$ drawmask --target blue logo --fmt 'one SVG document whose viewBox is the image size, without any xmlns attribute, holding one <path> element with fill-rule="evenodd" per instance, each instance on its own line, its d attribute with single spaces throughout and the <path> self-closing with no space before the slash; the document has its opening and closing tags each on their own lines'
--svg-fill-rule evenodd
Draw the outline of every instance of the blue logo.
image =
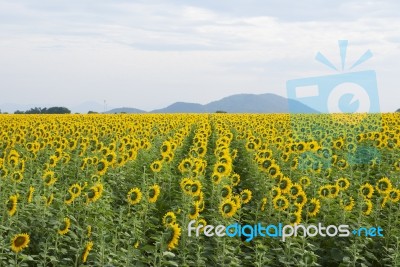
<svg viewBox="0 0 400 267">
<path fill-rule="evenodd" d="M 370 70 L 355 72 L 345 72 L 346 59 L 348 40 L 340 40 L 339 43 L 341 62 L 341 69 L 342 73 L 330 75 L 289 80 L 286 85 L 288 98 L 296 100 L 322 113 L 360 113 L 364 112 L 375 113 L 380 113 L 376 74 L 374 70 Z M 366 61 L 372 57 L 372 53 L 369 49 L 348 69 L 349 71 Z M 339 71 L 322 53 L 318 52 L 315 59 L 331 69 Z M 294 106 L 292 110 L 289 104 L 289 111 L 294 111 Z"/>
</svg>

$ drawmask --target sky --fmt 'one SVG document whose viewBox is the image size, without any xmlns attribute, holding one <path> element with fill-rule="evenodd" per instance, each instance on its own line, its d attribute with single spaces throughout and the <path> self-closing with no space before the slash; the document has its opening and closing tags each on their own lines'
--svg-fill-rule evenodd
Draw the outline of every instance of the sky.
<svg viewBox="0 0 400 267">
<path fill-rule="evenodd" d="M 376 102 L 379 96 L 380 111 L 390 112 L 400 108 L 399 85 L 400 55 L 400 1 L 336 0 L 273 1 L 269 0 L 219 0 L 187 1 L 169 0 L 142 1 L 106 0 L 9 0 L 0 0 L 0 106 L 9 103 L 74 107 L 87 101 L 96 102 L 102 105 L 105 100 L 108 107 L 133 107 L 145 110 L 161 108 L 178 101 L 193 102 L 204 104 L 233 94 L 244 93 L 260 94 L 273 93 L 287 97 L 286 82 L 290 80 L 372 70 L 376 73 L 377 94 L 368 95 Z M 345 66 L 342 70 L 338 40 L 348 40 Z M 370 59 L 350 70 L 348 68 L 369 49 L 373 55 Z M 314 59 L 319 51 L 338 69 L 330 68 Z"/>
</svg>

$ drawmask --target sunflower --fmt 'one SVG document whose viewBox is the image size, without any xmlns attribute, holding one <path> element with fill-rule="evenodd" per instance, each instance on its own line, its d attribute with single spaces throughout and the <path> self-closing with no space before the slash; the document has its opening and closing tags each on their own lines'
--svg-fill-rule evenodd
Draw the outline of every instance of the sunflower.
<svg viewBox="0 0 400 267">
<path fill-rule="evenodd" d="M 279 187 L 282 192 L 282 194 L 288 193 L 290 189 L 292 184 L 291 180 L 287 177 L 282 177 L 282 178 L 279 182 Z"/>
<path fill-rule="evenodd" d="M 222 198 L 228 198 L 230 197 L 232 193 L 232 189 L 231 186 L 227 185 L 224 185 L 221 190 L 221 194 Z"/>
<path fill-rule="evenodd" d="M 196 219 L 199 215 L 200 210 L 199 205 L 199 203 L 198 202 L 194 202 L 193 205 L 191 205 L 189 212 L 189 219 L 194 220 L 192 219 Z"/>
<path fill-rule="evenodd" d="M 18 172 L 14 172 L 12 175 L 13 182 L 14 181 L 18 183 L 19 183 L 21 182 L 23 178 L 23 174 L 22 173 L 17 171 Z"/>
<path fill-rule="evenodd" d="M 259 164 L 262 171 L 267 172 L 269 171 L 269 169 L 273 163 L 273 160 L 268 158 L 266 159 L 260 159 L 260 160 Z"/>
<path fill-rule="evenodd" d="M 181 163 L 179 164 L 178 169 L 179 169 L 181 173 L 189 172 L 192 168 L 192 167 L 194 164 L 194 162 L 190 159 L 183 159 Z"/>
<path fill-rule="evenodd" d="M 245 189 L 239 194 L 241 195 L 241 199 L 243 204 L 246 204 L 251 201 L 252 197 L 252 193 L 249 189 Z"/>
<path fill-rule="evenodd" d="M 285 196 L 281 195 L 279 196 L 274 198 L 273 200 L 274 208 L 277 210 L 281 211 L 286 210 L 289 206 L 289 202 L 287 198 Z"/>
<path fill-rule="evenodd" d="M 354 198 L 351 196 L 346 199 L 341 198 L 340 201 L 340 206 L 346 211 L 352 211 L 353 207 L 354 209 L 355 203 Z"/>
<path fill-rule="evenodd" d="M 375 187 L 377 191 L 381 194 L 385 194 L 389 193 L 392 189 L 392 184 L 390 180 L 386 177 L 384 177 L 377 181 Z"/>
<path fill-rule="evenodd" d="M 27 200 L 28 203 L 31 203 L 33 199 L 33 194 L 35 190 L 36 189 L 32 186 L 29 187 L 29 188 Z"/>
<path fill-rule="evenodd" d="M 174 212 L 170 211 L 168 212 L 164 215 L 162 220 L 165 227 L 166 226 L 171 224 L 175 224 L 176 222 L 176 216 Z"/>
<path fill-rule="evenodd" d="M 371 214 L 373 205 L 371 200 L 369 199 L 364 199 L 363 205 L 362 206 L 362 210 L 363 214 L 367 216 Z"/>
<path fill-rule="evenodd" d="M 307 201 L 307 196 L 305 192 L 303 191 L 301 191 L 295 198 L 295 203 L 300 204 L 298 205 L 303 206 Z"/>
<path fill-rule="evenodd" d="M 211 177 L 211 179 L 214 184 L 218 184 L 220 183 L 222 179 L 222 175 L 220 173 L 214 172 Z"/>
<path fill-rule="evenodd" d="M 336 198 L 338 196 L 339 192 L 339 186 L 336 184 L 332 185 L 330 185 L 328 186 L 330 190 L 330 193 L 329 197 L 332 198 Z"/>
<path fill-rule="evenodd" d="M 6 178 L 8 174 L 8 170 L 3 166 L 1 167 L 0 168 L 0 178 L 4 179 Z"/>
<path fill-rule="evenodd" d="M 276 186 L 275 186 L 271 189 L 270 194 L 271 198 L 273 199 L 280 196 L 281 194 L 282 196 L 282 192 L 280 188 Z"/>
<path fill-rule="evenodd" d="M 337 161 L 336 165 L 342 170 L 346 169 L 349 165 L 345 159 L 339 159 L 341 160 Z"/>
<path fill-rule="evenodd" d="M 232 187 L 233 186 L 237 186 L 240 182 L 240 175 L 236 173 L 232 174 L 230 178 L 231 178 Z"/>
<path fill-rule="evenodd" d="M 264 211 L 267 203 L 267 199 L 266 197 L 262 198 L 260 211 L 261 210 L 262 211 Z"/>
<path fill-rule="evenodd" d="M 295 213 L 290 213 L 289 216 L 289 221 L 292 226 L 295 225 L 300 224 L 301 220 L 301 213 L 299 212 L 293 212 Z"/>
<path fill-rule="evenodd" d="M 22 233 L 24 234 L 18 234 L 13 237 L 11 244 L 11 248 L 15 253 L 19 253 L 20 252 L 29 245 L 30 241 L 30 236 L 26 233 Z"/>
<path fill-rule="evenodd" d="M 400 190 L 398 189 L 392 189 L 389 193 L 388 195 L 391 201 L 395 203 L 399 201 L 400 199 Z"/>
<path fill-rule="evenodd" d="M 272 164 L 268 170 L 268 172 L 271 177 L 272 178 L 276 178 L 280 173 L 280 167 L 276 164 Z"/>
<path fill-rule="evenodd" d="M 75 198 L 79 196 L 81 194 L 82 188 L 79 184 L 75 183 L 76 184 L 71 185 L 69 189 L 68 190 L 71 195 Z"/>
<path fill-rule="evenodd" d="M 231 165 L 227 163 L 219 162 L 214 165 L 214 173 L 217 173 L 221 175 L 222 176 L 228 176 L 231 171 Z"/>
<path fill-rule="evenodd" d="M 88 204 L 91 202 L 95 202 L 101 197 L 103 190 L 104 187 L 103 184 L 99 183 L 96 183 L 95 185 L 90 188 L 88 193 L 86 195 L 86 204 Z"/>
<path fill-rule="evenodd" d="M 52 193 L 48 196 L 50 197 L 45 198 L 47 197 L 43 196 L 43 200 L 45 201 L 45 205 L 48 207 L 51 205 L 54 199 L 54 194 Z"/>
<path fill-rule="evenodd" d="M 240 195 L 237 195 L 235 194 L 231 196 L 231 200 L 234 201 L 235 205 L 236 205 L 237 209 L 241 208 L 242 204 L 242 200 Z"/>
<path fill-rule="evenodd" d="M 162 166 L 162 162 L 159 160 L 157 160 L 153 162 L 150 166 L 150 167 L 152 171 L 152 172 L 156 173 L 161 171 Z"/>
<path fill-rule="evenodd" d="M 170 233 L 169 233 L 170 235 L 167 241 L 168 246 L 167 244 L 169 250 L 175 249 L 178 245 L 179 239 L 181 235 L 181 229 L 177 223 L 172 223 L 174 224 L 168 224 L 167 227 Z"/>
<path fill-rule="evenodd" d="M 205 208 L 205 204 L 204 200 L 200 200 L 202 201 L 194 201 L 199 208 L 199 212 L 202 212 Z"/>
<path fill-rule="evenodd" d="M 319 213 L 321 206 L 320 200 L 315 198 L 312 198 L 309 203 L 309 205 L 307 209 L 308 216 L 313 217 L 314 217 Z"/>
<path fill-rule="evenodd" d="M 76 198 L 72 195 L 70 194 L 72 193 L 68 193 L 67 196 L 64 201 L 65 204 L 70 205 L 75 199 Z"/>
<path fill-rule="evenodd" d="M 85 263 L 86 263 L 87 259 L 87 258 L 89 255 L 89 254 L 93 247 L 93 243 L 92 241 L 88 241 L 86 245 L 84 251 L 82 255 L 82 262 Z"/>
<path fill-rule="evenodd" d="M 127 200 L 130 205 L 134 205 L 139 203 L 140 202 L 142 197 L 142 193 L 139 188 L 135 187 L 130 190 L 127 195 Z"/>
<path fill-rule="evenodd" d="M 302 191 L 303 193 L 303 190 L 300 184 L 296 183 L 292 183 L 294 184 L 291 184 L 289 191 L 289 193 L 292 198 L 296 198 Z"/>
<path fill-rule="evenodd" d="M 220 204 L 219 208 L 221 215 L 225 218 L 230 218 L 235 215 L 236 212 L 238 208 L 234 200 L 230 199 L 224 199 Z"/>
<path fill-rule="evenodd" d="M 323 185 L 325 186 L 320 186 L 319 190 L 319 194 L 321 198 L 329 198 L 331 195 L 331 189 L 330 185 Z"/>
<path fill-rule="evenodd" d="M 201 192 L 202 185 L 200 181 L 198 180 L 196 180 L 191 183 L 190 188 L 189 194 L 192 196 L 198 196 Z"/>
<path fill-rule="evenodd" d="M 336 182 L 336 184 L 339 188 L 339 190 L 347 190 L 349 188 L 350 184 L 349 180 L 346 178 L 339 178 Z"/>
<path fill-rule="evenodd" d="M 203 192 L 200 192 L 200 194 L 196 196 L 193 197 L 193 201 L 203 202 L 202 201 L 204 200 L 204 196 Z"/>
<path fill-rule="evenodd" d="M 55 177 L 55 173 L 52 171 L 46 171 L 42 177 L 43 180 L 46 185 L 49 186 L 53 185 L 57 180 Z"/>
<path fill-rule="evenodd" d="M 8 201 L 7 202 L 7 208 L 9 216 L 13 216 L 16 213 L 17 209 L 18 198 L 18 194 L 10 196 Z"/>
<path fill-rule="evenodd" d="M 160 194 L 160 186 L 157 184 L 155 184 L 151 186 L 148 191 L 148 201 L 151 203 L 155 203 L 157 200 Z"/>
<path fill-rule="evenodd" d="M 50 157 L 49 160 L 49 165 L 52 169 L 53 168 L 56 166 L 59 159 L 58 160 L 57 156 L 54 155 Z"/>
<path fill-rule="evenodd" d="M 293 158 L 293 159 L 290 165 L 291 165 L 291 169 L 294 170 L 296 170 L 298 167 L 299 163 L 299 159 L 297 158 Z"/>
<path fill-rule="evenodd" d="M 394 162 L 393 167 L 394 165 L 395 170 L 400 171 L 400 159 L 398 159 L 398 160 Z"/>
<path fill-rule="evenodd" d="M 108 168 L 108 161 L 104 159 L 102 159 L 98 161 L 97 166 L 97 171 L 98 175 L 100 175 L 101 176 L 105 174 Z"/>
<path fill-rule="evenodd" d="M 192 190 L 191 184 L 192 186 L 193 180 L 190 178 L 183 178 L 180 183 L 180 186 L 182 190 L 185 194 L 191 194 L 191 188 Z"/>
<path fill-rule="evenodd" d="M 374 188 L 370 183 L 366 183 L 362 185 L 359 190 L 360 194 L 365 198 L 370 199 L 372 196 L 374 192 Z"/>
<path fill-rule="evenodd" d="M 64 222 L 63 226 L 58 230 L 58 232 L 60 235 L 64 235 L 68 233 L 71 225 L 71 222 L 69 218 L 64 218 L 63 222 Z"/>
</svg>

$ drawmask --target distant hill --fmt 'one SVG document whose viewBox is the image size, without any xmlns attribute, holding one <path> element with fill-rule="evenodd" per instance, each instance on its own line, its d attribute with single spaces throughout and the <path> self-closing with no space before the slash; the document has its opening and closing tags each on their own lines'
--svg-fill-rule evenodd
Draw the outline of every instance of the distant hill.
<svg viewBox="0 0 400 267">
<path fill-rule="evenodd" d="M 255 94 L 239 94 L 226 97 L 216 101 L 211 102 L 205 105 L 194 103 L 177 102 L 165 108 L 151 111 L 151 113 L 214 113 L 217 111 L 225 111 L 231 113 L 319 113 L 319 112 L 295 100 L 289 100 L 283 97 L 269 93 L 257 95 Z"/>
<path fill-rule="evenodd" d="M 122 107 L 123 108 L 118 108 L 112 109 L 104 113 L 106 113 L 106 114 L 123 113 L 133 114 L 136 113 L 145 113 L 147 112 L 139 109 L 134 108 Z"/>
<path fill-rule="evenodd" d="M 207 111 L 204 105 L 203 105 L 196 103 L 177 102 L 165 108 L 154 110 L 150 112 L 152 113 L 206 113 Z"/>
<path fill-rule="evenodd" d="M 229 96 L 205 105 L 207 112 L 214 112 L 218 110 L 222 110 L 231 113 L 317 113 L 319 112 L 297 101 L 288 99 L 275 94 L 267 93 L 258 95 L 254 94 L 240 94 Z"/>
<path fill-rule="evenodd" d="M 230 113 L 319 113 L 319 112 L 297 101 L 288 99 L 278 95 L 270 93 L 264 94 L 238 94 L 229 96 L 209 103 L 204 105 L 196 103 L 177 102 L 163 108 L 150 111 L 149 113 L 214 113 L 217 111 L 224 111 Z M 136 114 L 139 113 L 147 113 L 146 111 L 129 107 L 113 108 L 103 113 L 104 105 L 94 102 L 85 102 L 71 108 L 72 113 L 76 112 L 86 114 L 90 111 L 109 114 L 120 113 Z M 27 110 L 36 107 L 47 107 L 52 105 L 20 105 L 7 103 L 0 105 L 0 109 L 4 112 L 12 113 L 17 110 Z"/>
</svg>

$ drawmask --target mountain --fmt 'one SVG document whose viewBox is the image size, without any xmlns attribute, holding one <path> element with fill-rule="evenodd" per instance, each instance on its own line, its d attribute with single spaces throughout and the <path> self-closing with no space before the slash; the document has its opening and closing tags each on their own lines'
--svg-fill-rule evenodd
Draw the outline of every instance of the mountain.
<svg viewBox="0 0 400 267">
<path fill-rule="evenodd" d="M 259 95 L 253 94 L 240 94 L 229 96 L 217 101 L 214 101 L 204 106 L 208 112 L 215 112 L 219 110 L 225 111 L 231 113 L 318 113 L 318 111 L 314 110 L 307 106 L 297 101 L 285 98 L 275 94 L 268 93 Z"/>
<path fill-rule="evenodd" d="M 257 95 L 255 94 L 239 94 L 226 97 L 216 101 L 211 102 L 205 105 L 194 103 L 177 102 L 165 108 L 151 111 L 151 113 L 214 113 L 217 111 L 225 111 L 229 113 L 319 113 L 319 112 L 295 100 L 288 99 L 271 93 Z"/>
<path fill-rule="evenodd" d="M 177 102 L 165 108 L 154 110 L 150 112 L 152 113 L 206 113 L 207 111 L 204 105 L 193 103 Z"/>
<path fill-rule="evenodd" d="M 264 94 L 240 94 L 232 95 L 204 105 L 196 103 L 177 102 L 164 108 L 154 110 L 149 113 L 214 113 L 217 111 L 224 111 L 230 113 L 319 113 L 319 112 L 297 101 L 288 99 L 278 95 L 270 93 Z M 85 114 L 91 111 L 108 114 L 121 113 L 147 113 L 146 111 L 134 108 L 125 107 L 119 108 L 114 108 L 104 112 L 104 105 L 94 102 L 85 102 L 71 108 L 72 113 L 80 113 Z M 2 112 L 6 112 L 13 113 L 17 110 L 25 111 L 35 107 L 49 107 L 55 105 L 28 105 L 6 104 L 1 104 L 0 108 Z"/>
<path fill-rule="evenodd" d="M 122 107 L 123 108 L 118 108 L 112 109 L 106 112 L 103 113 L 107 114 L 122 113 L 134 114 L 135 113 L 145 113 L 147 112 L 139 109 L 134 108 Z"/>
</svg>

